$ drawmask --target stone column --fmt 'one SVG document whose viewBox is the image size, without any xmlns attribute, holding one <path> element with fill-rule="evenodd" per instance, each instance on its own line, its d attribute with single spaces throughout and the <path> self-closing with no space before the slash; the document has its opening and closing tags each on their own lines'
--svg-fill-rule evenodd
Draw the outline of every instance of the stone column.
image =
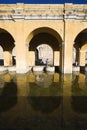
<svg viewBox="0 0 87 130">
<path fill-rule="evenodd" d="M 65 44 L 65 48 L 64 59 L 64 73 L 72 73 L 72 45 L 69 45 L 70 44 L 66 42 Z M 67 43 L 68 45 L 66 45 Z"/>
<path fill-rule="evenodd" d="M 26 52 L 26 47 L 24 43 L 23 42 L 21 43 L 17 43 L 16 46 L 16 69 L 17 73 L 26 73 L 27 71 L 27 67 L 28 69 L 27 65 L 27 61 Z M 19 40 L 19 42 L 20 42 L 20 41 Z"/>
<path fill-rule="evenodd" d="M 7 51 L 4 51 L 4 66 L 12 66 L 12 56 L 11 52 Z"/>
<path fill-rule="evenodd" d="M 60 63 L 60 52 L 58 51 L 54 51 L 54 66 L 59 66 L 60 65 L 59 61 Z"/>
<path fill-rule="evenodd" d="M 35 66 L 35 52 L 33 51 L 29 51 L 28 56 L 28 61 L 29 59 L 28 64 L 30 66 Z"/>
<path fill-rule="evenodd" d="M 85 66 L 85 51 L 80 51 L 80 66 Z"/>
<path fill-rule="evenodd" d="M 26 117 L 26 111 L 28 106 L 26 105 L 28 105 L 27 100 L 27 98 L 29 94 L 29 82 L 27 82 L 27 75 L 23 75 L 25 74 L 21 75 L 17 75 L 16 78 L 17 83 L 16 81 L 17 85 L 17 108 L 19 112 L 18 111 L 18 115 L 22 117 Z"/>
<path fill-rule="evenodd" d="M 26 73 L 28 71 L 27 60 L 27 51 L 26 53 L 27 49 L 27 45 L 26 47 L 24 36 L 25 36 L 24 33 L 25 33 L 24 30 L 24 23 L 22 22 L 17 21 L 15 24 L 17 24 L 15 31 L 16 29 L 16 35 L 15 33 L 16 37 L 15 35 L 16 39 L 15 37 L 16 41 L 16 47 L 15 45 L 16 56 L 16 72 L 19 73 Z"/>
<path fill-rule="evenodd" d="M 62 43 L 60 51 L 60 69 L 63 74 L 64 72 L 64 41 L 62 41 Z"/>
<path fill-rule="evenodd" d="M 73 63 L 77 62 L 76 61 L 76 48 L 73 47 Z"/>
<path fill-rule="evenodd" d="M 73 56 L 73 52 L 72 54 L 73 50 L 73 28 L 71 27 L 72 21 L 68 20 L 66 20 L 65 23 L 64 27 L 65 25 L 64 29 L 65 27 L 64 31 L 65 29 L 64 34 L 64 73 L 72 73 L 72 66 Z"/>
</svg>

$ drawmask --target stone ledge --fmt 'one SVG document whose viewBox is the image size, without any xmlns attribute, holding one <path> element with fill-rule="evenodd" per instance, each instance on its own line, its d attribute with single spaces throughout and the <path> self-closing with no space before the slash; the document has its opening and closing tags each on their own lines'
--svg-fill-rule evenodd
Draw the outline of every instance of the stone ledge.
<svg viewBox="0 0 87 130">
<path fill-rule="evenodd" d="M 8 71 L 7 67 L 1 66 L 0 67 L 0 74 L 3 74 L 7 72 Z"/>
<path fill-rule="evenodd" d="M 85 67 L 85 71 L 87 72 L 87 67 Z"/>
<path fill-rule="evenodd" d="M 17 69 L 19 70 L 16 69 L 16 73 L 20 74 L 24 74 L 30 71 L 31 69 L 31 67 L 29 67 L 25 69 L 19 69 L 21 70 Z"/>
<path fill-rule="evenodd" d="M 9 70 L 7 71 L 16 71 L 16 66 L 14 66 L 6 68 Z"/>
<path fill-rule="evenodd" d="M 55 67 L 53 67 L 47 66 L 46 69 L 46 71 L 50 72 L 54 72 L 55 71 Z"/>
<path fill-rule="evenodd" d="M 44 67 L 46 66 L 34 66 L 33 69 L 34 73 L 36 71 L 44 71 Z"/>
<path fill-rule="evenodd" d="M 80 71 L 80 67 L 78 66 L 74 66 L 73 69 L 73 71 L 75 71 L 79 72 Z"/>
</svg>

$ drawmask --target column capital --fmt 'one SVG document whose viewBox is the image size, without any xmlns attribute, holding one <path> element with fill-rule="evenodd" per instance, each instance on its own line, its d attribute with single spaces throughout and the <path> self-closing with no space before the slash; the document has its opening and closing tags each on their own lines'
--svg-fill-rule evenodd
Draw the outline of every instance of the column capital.
<svg viewBox="0 0 87 130">
<path fill-rule="evenodd" d="M 25 43 L 25 46 L 29 47 L 29 43 Z"/>
</svg>

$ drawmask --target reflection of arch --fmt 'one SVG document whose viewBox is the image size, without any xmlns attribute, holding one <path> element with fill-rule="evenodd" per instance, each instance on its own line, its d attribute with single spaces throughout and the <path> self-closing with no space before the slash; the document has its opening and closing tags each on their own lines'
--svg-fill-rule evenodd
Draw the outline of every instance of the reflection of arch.
<svg viewBox="0 0 87 130">
<path fill-rule="evenodd" d="M 75 75 L 73 76 L 74 78 L 72 84 L 72 108 L 75 112 L 82 113 L 87 113 L 87 96 L 85 96 L 87 92 L 86 87 L 84 90 L 83 87 L 84 89 L 83 85 L 81 85 L 83 88 L 80 87 L 79 80 L 82 80 L 80 79 L 79 79 L 79 75 Z"/>
<path fill-rule="evenodd" d="M 52 83 L 53 79 L 53 75 L 52 75 L 45 73 L 41 72 L 43 73 L 34 73 L 35 75 L 35 83 L 38 85 L 36 86 L 40 86 L 44 88 L 49 88 L 49 87 Z"/>
<path fill-rule="evenodd" d="M 42 44 L 46 44 L 50 46 L 51 46 L 51 47 L 53 50 L 54 59 L 53 60 L 54 66 L 59 66 L 63 63 L 61 63 L 62 61 L 61 59 L 62 55 L 61 57 L 62 53 L 62 47 L 61 49 L 62 45 L 61 47 L 62 43 L 62 39 L 60 35 L 54 30 L 48 27 L 41 27 L 43 28 L 38 28 L 32 31 L 29 35 L 26 40 L 26 43 L 29 44 L 29 49 L 28 47 L 29 52 L 28 52 L 30 56 L 29 57 L 29 66 L 34 66 L 35 64 L 35 51 L 37 47 L 38 46 Z"/>
<path fill-rule="evenodd" d="M 79 113 L 87 113 L 87 96 L 72 96 L 72 106 L 73 110 Z"/>
<path fill-rule="evenodd" d="M 4 86 L 3 90 L 0 96 L 0 112 L 6 111 L 13 107 L 17 102 L 17 86 L 12 80 L 10 83 L 6 83 Z"/>
<path fill-rule="evenodd" d="M 49 113 L 54 111 L 60 106 L 61 100 L 61 96 L 57 96 L 59 97 L 55 96 L 51 97 L 47 96 L 42 96 L 38 97 L 40 96 L 36 97 L 30 96 L 32 97 L 28 97 L 28 100 L 29 102 L 33 108 L 34 109 L 37 111 L 40 111 L 44 113 Z"/>
<path fill-rule="evenodd" d="M 5 83 L 3 79 L 3 78 L 0 77 L 0 89 L 4 90 L 1 88 L 4 88 Z"/>
<path fill-rule="evenodd" d="M 79 67 L 83 66 L 81 67 L 85 66 L 85 62 L 83 48 L 82 50 L 83 46 L 85 46 L 87 43 L 87 29 L 85 29 L 81 31 L 76 37 L 74 41 L 74 47 L 76 50 L 76 54 L 75 61 L 79 63 L 77 64 L 81 66 Z M 83 64 L 83 62 L 84 62 L 84 63 Z"/>
<path fill-rule="evenodd" d="M 54 111 L 61 105 L 62 99 L 62 85 L 60 81 L 61 81 L 61 75 L 58 82 L 52 82 L 54 81 L 53 76 L 54 75 L 51 75 L 51 79 L 50 83 L 48 78 L 47 78 L 48 80 L 47 80 L 43 77 L 45 76 L 44 74 L 42 75 L 41 76 L 42 81 L 41 82 L 39 79 L 38 84 L 36 80 L 35 83 L 29 83 L 29 96 L 27 97 L 29 104 L 34 108 L 32 109 L 39 110 L 44 113 L 49 113 Z M 45 88 L 44 85 L 44 81 L 45 83 Z M 50 75 L 49 73 L 49 77 L 50 79 Z"/>
<path fill-rule="evenodd" d="M 12 36 L 9 32 L 5 30 L 0 28 L 0 45 L 3 49 L 4 61 L 4 66 L 8 66 L 12 65 L 12 49 L 14 48 L 15 44 L 14 45 L 15 41 L 14 38 Z"/>
</svg>

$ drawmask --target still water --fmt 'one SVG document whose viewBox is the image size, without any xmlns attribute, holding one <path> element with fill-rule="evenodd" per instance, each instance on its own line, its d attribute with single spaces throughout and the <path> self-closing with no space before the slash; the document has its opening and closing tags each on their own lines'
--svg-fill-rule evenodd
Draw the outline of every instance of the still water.
<svg viewBox="0 0 87 130">
<path fill-rule="evenodd" d="M 50 73 L 36 72 L 38 73 L 29 72 L 28 74 L 24 74 L 20 75 L 15 73 L 11 73 L 1 74 L 0 77 L 0 130 L 30 130 L 87 130 L 87 74 L 81 74 L 75 73 L 71 75 L 67 74 L 68 75 L 63 75 L 56 73 Z"/>
</svg>

